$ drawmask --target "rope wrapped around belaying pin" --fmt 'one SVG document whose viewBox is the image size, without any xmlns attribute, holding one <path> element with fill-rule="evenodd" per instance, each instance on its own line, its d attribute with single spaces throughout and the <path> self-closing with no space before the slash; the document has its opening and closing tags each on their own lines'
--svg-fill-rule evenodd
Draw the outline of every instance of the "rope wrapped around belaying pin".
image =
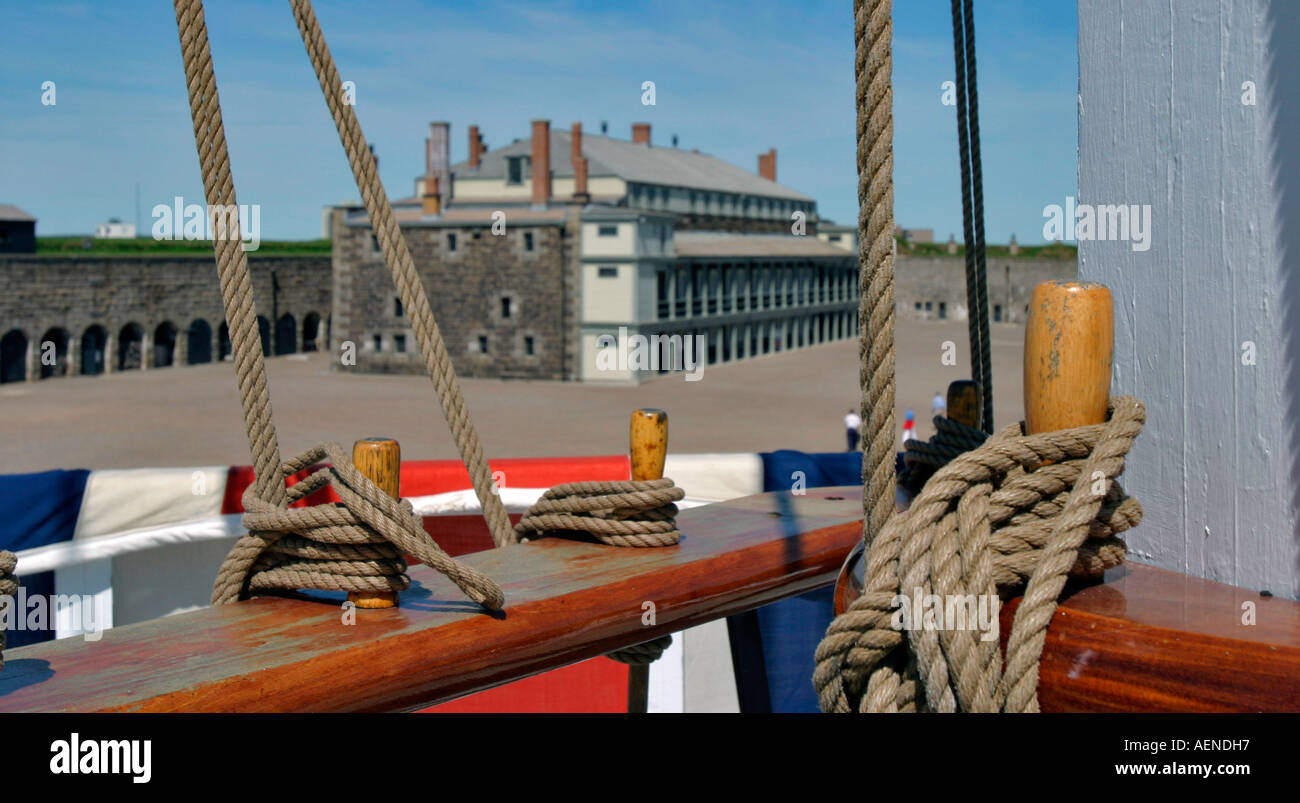
<svg viewBox="0 0 1300 803">
<path fill-rule="evenodd" d="M 639 548 L 673 546 L 680 540 L 681 534 L 675 525 L 676 503 L 685 497 L 683 489 L 676 487 L 670 478 L 639 481 L 591 481 L 567 483 L 552 487 L 527 511 L 515 528 L 516 538 L 523 539 L 532 534 L 539 536 L 568 533 L 585 533 L 608 545 Z M 609 653 L 607 657 L 632 665 L 648 664 L 657 660 L 672 643 L 671 636 L 665 635 L 653 640 Z"/>
<path fill-rule="evenodd" d="M 17 562 L 15 553 L 0 549 L 0 597 L 8 597 L 11 616 L 23 615 L 13 607 L 15 603 L 13 599 L 20 585 L 14 574 Z M 0 672 L 4 668 L 3 656 L 3 650 L 5 646 L 5 628 L 0 627 Z"/>
<path fill-rule="evenodd" d="M 907 511 L 894 516 L 867 547 L 864 592 L 832 623 L 817 650 L 814 682 L 823 710 L 839 712 L 976 711 L 1037 712 L 1038 665 L 1048 626 L 1067 576 L 1097 575 L 1122 561 L 1126 548 L 1116 535 L 1140 523 L 1142 512 L 1136 500 L 1126 496 L 1115 480 L 1123 471 L 1125 458 L 1146 419 L 1143 404 L 1130 396 L 1111 397 L 1107 423 L 1025 436 L 1018 425 L 1007 428 L 935 472 Z M 1027 586 L 1013 622 L 1004 663 L 997 638 L 985 639 L 977 630 L 917 627 L 903 631 L 892 626 L 899 596 L 936 595 L 941 599 L 1007 593 L 1027 579 Z"/>
<path fill-rule="evenodd" d="M 402 591 L 410 586 L 403 557 L 407 553 L 448 577 L 473 601 L 495 610 L 504 605 L 504 595 L 494 580 L 448 556 L 428 535 L 409 501 L 394 499 L 358 470 L 337 443 L 325 443 L 281 465 L 282 479 L 327 459 L 330 463 L 287 489 L 288 505 L 328 485 L 340 496 L 341 504 L 282 509 L 259 498 L 251 485 L 242 496 L 246 512 L 241 522 L 250 531 L 238 541 L 219 570 L 212 596 L 213 605 L 237 601 L 252 592 L 271 589 L 308 589 L 357 592 Z"/>
</svg>

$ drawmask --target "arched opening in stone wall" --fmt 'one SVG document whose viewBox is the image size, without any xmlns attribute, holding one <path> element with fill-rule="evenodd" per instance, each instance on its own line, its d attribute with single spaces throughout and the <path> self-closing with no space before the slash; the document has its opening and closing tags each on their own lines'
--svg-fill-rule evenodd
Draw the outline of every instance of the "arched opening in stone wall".
<svg viewBox="0 0 1300 803">
<path fill-rule="evenodd" d="M 189 326 L 187 334 L 187 364 L 193 365 L 212 362 L 212 332 L 209 324 L 203 319 L 195 319 Z"/>
<path fill-rule="evenodd" d="M 15 329 L 5 334 L 0 340 L 0 383 L 21 382 L 26 380 L 26 362 L 28 343 L 26 336 L 22 331 Z"/>
<path fill-rule="evenodd" d="M 259 315 L 257 319 L 259 335 L 262 347 L 263 356 L 268 358 L 271 354 L 271 329 L 269 321 L 265 316 Z"/>
<path fill-rule="evenodd" d="M 224 361 L 232 356 L 232 343 L 230 338 L 228 324 L 223 321 L 219 328 L 218 341 L 218 359 Z"/>
<path fill-rule="evenodd" d="M 118 341 L 118 354 L 117 367 L 119 371 L 143 369 L 143 344 L 144 330 L 142 326 L 134 322 L 124 325 L 120 331 Z"/>
<path fill-rule="evenodd" d="M 313 352 L 319 350 L 320 346 L 318 341 L 321 335 L 320 328 L 321 320 L 320 315 L 314 312 L 310 312 L 304 318 L 302 334 L 302 348 L 303 352 Z"/>
<path fill-rule="evenodd" d="M 103 373 L 105 368 L 105 355 L 107 340 L 107 331 L 101 326 L 96 324 L 87 328 L 81 337 L 81 374 L 86 375 L 98 375 Z"/>
<path fill-rule="evenodd" d="M 153 367 L 171 367 L 174 363 L 175 351 L 178 332 L 178 328 L 169 321 L 165 321 L 155 328 L 153 347 Z"/>
<path fill-rule="evenodd" d="M 39 374 L 41 379 L 59 376 L 66 376 L 68 372 L 68 350 L 69 336 L 65 329 L 54 327 L 45 332 L 40 339 L 38 356 L 39 366 Z"/>
<path fill-rule="evenodd" d="M 297 352 L 297 326 L 295 318 L 287 312 L 278 319 L 276 327 L 275 348 L 276 355 L 291 354 Z"/>
</svg>

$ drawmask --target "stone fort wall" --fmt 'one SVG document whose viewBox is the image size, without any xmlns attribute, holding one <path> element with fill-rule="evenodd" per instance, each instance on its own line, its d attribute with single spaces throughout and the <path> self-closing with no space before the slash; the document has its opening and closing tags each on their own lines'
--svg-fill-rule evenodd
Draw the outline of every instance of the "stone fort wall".
<svg viewBox="0 0 1300 803">
<path fill-rule="evenodd" d="M 58 255 L 1 255 L 0 270 L 0 361 L 5 381 L 71 374 L 110 372 L 126 368 L 150 368 L 220 359 L 223 350 L 224 310 L 214 259 L 211 255 L 154 257 Z M 250 255 L 249 263 L 262 330 L 265 353 L 290 353 L 308 348 L 324 348 L 331 309 L 331 264 L 329 256 L 281 257 Z M 59 353 L 56 366 L 42 366 L 42 344 L 49 337 Z M 102 349 L 102 366 L 91 365 L 95 349 Z"/>
<path fill-rule="evenodd" d="M 895 290 L 896 314 L 899 319 L 918 320 L 950 319 L 963 321 L 968 319 L 964 258 L 959 256 L 920 257 L 900 256 L 895 260 Z M 986 260 L 990 322 L 1022 323 L 1026 320 L 1028 303 L 1034 286 L 1043 281 L 1058 279 L 1073 280 L 1077 277 L 1077 260 L 1073 258 L 1063 259 L 1044 259 L 1017 257 L 991 257 Z"/>
</svg>

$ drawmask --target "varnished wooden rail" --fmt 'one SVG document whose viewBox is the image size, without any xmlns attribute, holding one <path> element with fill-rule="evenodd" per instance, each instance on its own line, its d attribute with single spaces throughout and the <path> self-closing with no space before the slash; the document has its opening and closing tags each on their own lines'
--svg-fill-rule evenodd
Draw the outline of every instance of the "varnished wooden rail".
<svg viewBox="0 0 1300 803">
<path fill-rule="evenodd" d="M 758 495 L 679 513 L 683 542 L 668 549 L 624 549 L 553 539 L 463 557 L 502 583 L 509 601 L 504 616 L 495 619 L 462 599 L 452 584 L 424 566 L 412 567 L 413 585 L 396 609 L 356 611 L 356 624 L 343 625 L 342 594 L 332 602 L 267 597 L 108 630 L 97 643 L 74 638 L 8 650 L 0 682 L 0 711 L 338 711 L 414 709 L 581 660 L 828 584 L 861 531 L 860 488 L 831 488 Z M 1045 711 L 1300 711 L 1300 603 L 1132 563 L 1109 572 L 1104 583 L 1070 587 L 1051 621 L 1041 666 L 1040 699 Z M 1006 638 L 1018 600 L 1003 606 L 999 632 Z M 654 602 L 655 625 L 643 626 L 644 602 Z"/>
<path fill-rule="evenodd" d="M 349 711 L 414 709 L 609 652 L 829 584 L 861 530 L 860 488 L 835 488 L 759 495 L 684 511 L 676 517 L 684 539 L 674 548 L 635 549 L 551 539 L 461 556 L 501 584 L 508 600 L 504 614 L 495 618 L 464 599 L 454 585 L 425 566 L 411 567 L 412 584 L 396 608 L 354 611 L 356 624 L 344 624 L 341 594 L 333 602 L 267 597 L 106 630 L 96 643 L 73 638 L 7 650 L 0 678 L 0 711 Z M 645 626 L 646 603 L 653 603 L 654 625 Z"/>
</svg>

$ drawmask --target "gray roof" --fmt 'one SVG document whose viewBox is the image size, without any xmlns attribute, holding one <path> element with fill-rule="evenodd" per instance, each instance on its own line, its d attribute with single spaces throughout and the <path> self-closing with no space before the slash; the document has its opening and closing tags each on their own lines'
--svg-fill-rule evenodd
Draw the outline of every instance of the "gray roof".
<svg viewBox="0 0 1300 803">
<path fill-rule="evenodd" d="M 590 178 L 613 176 L 632 182 L 813 202 L 810 197 L 708 154 L 674 148 L 649 145 L 582 132 L 582 155 L 588 159 L 588 174 Z M 531 136 L 483 154 L 478 169 L 471 169 L 467 160 L 451 166 L 452 173 L 461 179 L 482 178 L 504 179 L 505 175 L 505 159 L 510 156 L 531 155 Z M 552 175 L 556 177 L 572 177 L 574 173 L 571 157 L 572 141 L 570 131 L 552 128 L 550 132 L 550 154 Z"/>
<path fill-rule="evenodd" d="M 15 206 L 7 204 L 0 204 L 0 220 L 7 221 L 33 222 L 37 219 Z"/>
<path fill-rule="evenodd" d="M 747 234 L 707 231 L 683 231 L 673 233 L 674 252 L 680 257 L 833 257 L 843 259 L 852 259 L 853 255 L 843 249 L 831 245 L 812 236 L 798 236 L 791 234 Z"/>
</svg>

